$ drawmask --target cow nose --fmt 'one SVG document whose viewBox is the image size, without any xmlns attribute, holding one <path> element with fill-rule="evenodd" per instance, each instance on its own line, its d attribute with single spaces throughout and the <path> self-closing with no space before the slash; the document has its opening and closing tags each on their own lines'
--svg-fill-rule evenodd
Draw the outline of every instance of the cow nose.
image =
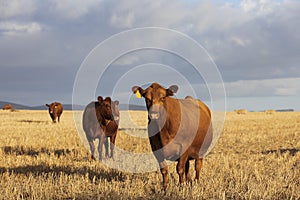
<svg viewBox="0 0 300 200">
<path fill-rule="evenodd" d="M 150 119 L 151 119 L 155 120 L 160 118 L 160 111 L 159 113 L 160 109 L 160 105 L 155 105 L 157 104 L 153 105 L 152 106 L 149 111 L 149 115 Z"/>
<path fill-rule="evenodd" d="M 159 119 L 160 115 L 158 112 L 150 112 L 150 114 L 149 115 L 151 119 L 156 120 L 154 119 Z"/>
</svg>

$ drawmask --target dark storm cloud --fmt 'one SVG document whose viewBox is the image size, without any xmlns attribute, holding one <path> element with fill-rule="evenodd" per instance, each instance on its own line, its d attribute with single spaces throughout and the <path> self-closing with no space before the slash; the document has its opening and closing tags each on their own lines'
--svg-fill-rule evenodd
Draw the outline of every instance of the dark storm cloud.
<svg viewBox="0 0 300 200">
<path fill-rule="evenodd" d="M 36 104 L 35 100 L 30 100 L 26 95 L 32 93 L 32 99 L 36 99 L 42 96 L 46 100 L 51 98 L 51 93 L 59 92 L 66 102 L 70 102 L 73 84 L 76 73 L 84 59 L 93 48 L 102 41 L 119 32 L 133 28 L 151 26 L 174 29 L 190 36 L 202 45 L 212 57 L 218 66 L 229 92 L 229 96 L 252 96 L 265 94 L 274 95 L 296 95 L 295 88 L 300 88 L 297 81 L 300 74 L 299 66 L 300 60 L 300 28 L 298 24 L 300 20 L 300 2 L 295 0 L 273 1 L 269 0 L 215 1 L 160 1 L 141 1 L 137 0 L 129 1 L 99 1 L 93 0 L 83 1 L 66 0 L 43 1 L 33 0 L 24 1 L 10 0 L 0 0 L 0 69 L 7 75 L 1 74 L 1 98 L 15 100 L 14 96 L 20 101 L 26 100 L 28 104 Z M 167 64 L 185 72 L 193 84 L 201 84 L 198 77 L 193 77 L 193 71 L 187 71 L 189 65 L 183 62 L 181 67 L 168 61 L 169 56 L 156 56 L 157 60 Z M 119 60 L 118 67 L 124 69 L 141 62 L 149 60 L 137 54 Z M 113 77 L 123 71 L 118 69 L 118 73 L 110 72 L 106 75 Z M 282 81 L 292 83 L 283 85 L 281 90 L 275 89 L 281 86 Z M 251 84 L 251 92 L 243 92 Z M 265 87 L 261 88 L 259 83 L 263 83 Z M 259 93 L 255 94 L 256 88 Z"/>
</svg>

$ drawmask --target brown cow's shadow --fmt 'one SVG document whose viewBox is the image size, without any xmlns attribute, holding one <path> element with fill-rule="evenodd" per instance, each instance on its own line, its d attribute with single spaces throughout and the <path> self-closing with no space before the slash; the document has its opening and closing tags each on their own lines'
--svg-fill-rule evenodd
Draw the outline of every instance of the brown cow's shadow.
<svg viewBox="0 0 300 200">
<path fill-rule="evenodd" d="M 266 155 L 269 154 L 283 154 L 287 153 L 291 156 L 295 156 L 299 151 L 300 153 L 300 148 L 281 148 L 279 149 L 275 149 L 263 151 L 261 153 Z"/>
</svg>

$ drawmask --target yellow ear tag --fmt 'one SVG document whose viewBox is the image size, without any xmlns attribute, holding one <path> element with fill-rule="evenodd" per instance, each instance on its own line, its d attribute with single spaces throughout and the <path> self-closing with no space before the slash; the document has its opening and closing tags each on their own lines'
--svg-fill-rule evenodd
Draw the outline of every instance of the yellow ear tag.
<svg viewBox="0 0 300 200">
<path fill-rule="evenodd" d="M 136 94 L 136 98 L 141 98 L 142 96 L 139 91 L 138 89 L 135 94 Z"/>
</svg>

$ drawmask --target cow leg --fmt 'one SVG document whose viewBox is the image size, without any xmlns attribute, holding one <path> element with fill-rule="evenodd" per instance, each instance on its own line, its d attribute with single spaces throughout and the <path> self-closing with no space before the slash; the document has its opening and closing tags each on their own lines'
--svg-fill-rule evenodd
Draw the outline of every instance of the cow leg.
<svg viewBox="0 0 300 200">
<path fill-rule="evenodd" d="M 115 144 L 116 134 L 115 134 L 109 138 L 111 139 L 110 148 L 111 154 L 111 158 L 114 158 L 114 148 Z"/>
<path fill-rule="evenodd" d="M 151 147 L 154 156 L 159 164 L 160 170 L 163 177 L 163 189 L 166 190 L 168 183 L 168 168 L 166 163 L 164 160 L 164 156 L 163 156 L 161 140 L 159 132 L 156 132 L 159 130 L 156 124 L 148 124 L 148 134 Z"/>
<path fill-rule="evenodd" d="M 202 158 L 197 158 L 195 161 L 195 167 L 196 175 L 195 180 L 198 181 L 199 181 L 200 175 L 200 171 L 202 166 L 203 160 Z"/>
<path fill-rule="evenodd" d="M 168 167 L 165 161 L 164 161 L 160 163 L 159 164 L 161 169 L 160 170 L 163 177 L 163 189 L 166 190 L 168 183 L 169 179 L 168 174 Z"/>
<path fill-rule="evenodd" d="M 55 123 L 55 119 L 53 115 L 54 114 L 50 114 L 51 120 L 52 118 L 52 123 Z"/>
<path fill-rule="evenodd" d="M 93 136 L 94 132 L 92 128 L 90 128 L 89 131 L 89 133 L 86 133 L 87 138 L 90 148 L 92 156 L 90 157 L 94 160 L 96 160 L 94 155 L 95 151 L 95 146 L 93 140 L 94 137 Z"/>
<path fill-rule="evenodd" d="M 105 155 L 108 159 L 109 155 L 109 144 L 108 137 L 105 137 L 104 145 L 105 147 Z"/>
<path fill-rule="evenodd" d="M 90 157 L 94 160 L 96 160 L 94 155 L 95 149 L 95 148 L 93 140 L 89 140 L 88 142 L 89 144 L 92 156 Z"/>
<path fill-rule="evenodd" d="M 58 116 L 58 122 L 60 122 L 60 116 Z"/>
<path fill-rule="evenodd" d="M 168 168 L 167 164 L 164 160 L 163 154 L 162 153 L 162 149 L 158 149 L 158 146 L 155 145 L 155 143 L 151 143 L 151 147 L 154 155 L 159 164 L 160 170 L 163 177 L 163 189 L 166 190 L 168 183 L 169 178 L 168 175 Z M 150 142 L 152 142 L 151 139 Z"/>
<path fill-rule="evenodd" d="M 185 179 L 184 181 L 184 177 L 186 170 L 186 164 L 188 160 L 188 155 L 189 154 L 185 153 L 179 158 L 177 165 L 177 172 L 179 176 L 179 180 L 180 184 L 184 183 Z"/>
<path fill-rule="evenodd" d="M 186 179 L 187 181 L 191 182 L 192 180 L 191 176 L 189 172 L 190 163 L 189 162 L 191 161 L 187 160 L 185 167 L 185 171 Z"/>
<path fill-rule="evenodd" d="M 101 133 L 99 139 L 98 151 L 99 153 L 99 159 L 101 162 L 102 158 L 102 151 L 105 138 L 105 137 L 104 133 Z"/>
</svg>

